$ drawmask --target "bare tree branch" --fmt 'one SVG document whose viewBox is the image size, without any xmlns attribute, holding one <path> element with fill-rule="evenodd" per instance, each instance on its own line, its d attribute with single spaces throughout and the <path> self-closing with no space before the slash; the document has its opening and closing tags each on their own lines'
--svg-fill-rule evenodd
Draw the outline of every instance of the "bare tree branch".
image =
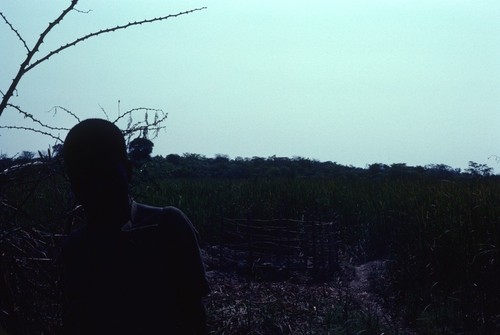
<svg viewBox="0 0 500 335">
<path fill-rule="evenodd" d="M 87 11 L 80 10 L 76 8 L 73 9 L 73 10 L 79 13 L 86 14 L 90 13 L 92 10 L 93 9 L 85 10 Z"/>
<path fill-rule="evenodd" d="M 156 137 L 160 130 L 164 129 L 167 127 L 165 126 L 161 126 L 141 125 L 143 126 L 137 125 L 135 125 L 130 128 L 123 131 L 122 132 L 125 137 L 126 137 L 127 141 L 127 143 L 131 141 L 130 140 L 134 133 L 148 131 L 154 131 L 155 135 L 154 137 Z"/>
<path fill-rule="evenodd" d="M 81 120 L 78 116 L 69 110 L 61 106 L 55 106 L 48 111 L 54 110 L 54 117 L 57 112 L 58 109 L 60 109 L 62 110 L 77 120 L 77 122 L 80 122 Z"/>
<path fill-rule="evenodd" d="M 104 114 L 105 115 L 107 120 L 109 121 L 109 117 L 107 113 L 104 108 L 100 105 L 99 106 L 101 110 Z"/>
<path fill-rule="evenodd" d="M 118 121 L 127 116 L 129 117 L 126 128 L 122 132 L 128 143 L 134 134 L 141 133 L 143 137 L 147 137 L 148 133 L 152 130 L 153 134 L 153 139 L 157 137 L 160 130 L 167 128 L 161 125 L 168 117 L 168 113 L 166 113 L 161 109 L 142 107 L 137 107 L 129 110 L 120 115 L 112 122 L 116 124 Z M 6 125 L 0 127 L 0 129 L 5 129 L 26 130 L 48 136 L 61 143 L 63 142 L 59 135 L 55 135 L 51 132 L 61 131 L 65 132 L 69 131 L 69 128 L 51 126 L 44 123 L 31 114 L 26 112 L 20 107 L 9 103 L 7 106 L 15 109 L 22 115 L 42 127 L 42 129 L 38 129 L 33 127 Z M 54 117 L 58 109 L 61 109 L 68 114 L 74 117 L 79 123 L 80 120 L 74 113 L 63 107 L 59 106 L 56 106 L 51 109 L 55 110 Z M 133 123 L 132 116 L 133 112 L 144 112 L 144 118 L 140 121 Z M 150 122 L 148 112 L 154 112 L 154 119 Z M 108 116 L 103 108 L 100 109 Z"/>
<path fill-rule="evenodd" d="M 33 49 L 29 50 L 28 55 L 21 65 L 16 75 L 7 91 L 3 96 L 0 105 L 0 117 L 7 106 L 9 100 L 15 91 L 18 84 L 21 79 L 27 72 L 54 55 L 87 39 L 106 33 L 112 32 L 133 26 L 160 21 L 206 9 L 206 7 L 197 8 L 179 13 L 155 18 L 132 22 L 111 28 L 101 30 L 87 35 L 77 39 L 72 42 L 53 50 L 43 57 L 32 63 L 31 62 L 33 57 L 38 51 L 46 36 L 56 25 L 60 23 L 63 19 L 70 11 L 74 10 L 78 0 L 72 0 L 70 5 L 52 22 L 48 26 L 42 33 L 38 39 Z M 7 23 L 8 23 L 7 19 L 2 15 Z M 14 29 L 16 33 L 18 32 Z"/>
<path fill-rule="evenodd" d="M 103 34 L 108 33 L 138 25 L 160 21 L 188 14 L 205 9 L 207 7 L 203 7 L 177 13 L 151 19 L 147 19 L 139 21 L 130 22 L 126 24 L 105 29 L 86 35 L 75 40 L 50 52 L 46 55 L 33 63 L 26 67 L 25 72 L 27 72 L 36 66 L 43 62 L 47 60 L 54 55 L 60 52 L 81 42 L 93 37 Z"/>
<path fill-rule="evenodd" d="M 9 103 L 8 106 L 13 108 L 15 109 L 26 118 L 28 118 L 32 120 L 33 122 L 37 123 L 41 126 L 47 129 L 52 130 L 62 130 L 66 131 L 70 130 L 68 128 L 60 127 L 55 127 L 47 125 L 43 123 L 39 120 L 34 117 L 33 115 L 22 110 L 20 107 Z"/>
<path fill-rule="evenodd" d="M 139 108 L 134 108 L 129 110 L 125 112 L 113 121 L 112 122 L 116 124 L 119 120 L 128 115 L 131 115 L 133 112 L 138 111 L 151 111 L 163 113 L 166 115 L 168 114 L 164 113 L 162 109 L 149 108 L 143 107 L 137 107 Z"/>
<path fill-rule="evenodd" d="M 9 129 L 26 130 L 45 135 L 50 137 L 62 143 L 63 143 L 62 139 L 58 136 L 56 136 L 52 134 L 45 131 L 40 130 L 32 128 L 20 126 L 12 126 L 7 125 L 3 126 L 0 126 L 0 129 Z"/>
<path fill-rule="evenodd" d="M 42 33 L 38 39 L 34 47 L 28 53 L 26 58 L 21 65 L 17 73 L 5 95 L 4 95 L 0 104 L 0 117 L 7 106 L 7 105 L 10 98 L 13 94 L 19 82 L 23 76 L 27 72 L 27 68 L 31 61 L 33 57 L 38 51 L 40 46 L 43 42 L 45 37 L 56 25 L 60 23 L 63 19 L 74 7 L 77 4 L 78 0 L 72 0 L 70 5 L 52 22 L 48 26 Z"/>
<path fill-rule="evenodd" d="M 122 131 L 122 133 L 130 138 L 134 133 L 139 132 L 146 133 L 153 130 L 155 135 L 152 138 L 157 137 L 159 131 L 166 128 L 166 126 L 160 126 L 161 123 L 167 119 L 167 114 L 165 114 L 165 115 L 160 118 L 159 118 L 157 122 L 152 124 L 147 124 L 143 121 L 140 121 L 130 126 L 126 129 Z"/>
<path fill-rule="evenodd" d="M 20 34 L 13 26 L 8 20 L 5 15 L 1 12 L 0 11 L 0 16 L 3 18 L 6 23 L 10 28 L 17 36 L 18 38 L 23 44 L 25 48 L 28 52 L 30 52 L 29 47 L 28 47 L 26 42 L 25 41 L 21 36 Z"/>
<path fill-rule="evenodd" d="M 166 127 L 160 125 L 168 118 L 168 113 L 166 113 L 160 109 L 141 107 L 131 109 L 122 114 L 116 119 L 112 122 L 116 124 L 120 120 L 128 115 L 127 126 L 122 132 L 126 139 L 126 142 L 129 143 L 133 135 L 138 132 L 142 133 L 143 138 L 144 136 L 145 138 L 149 131 L 154 131 L 153 139 L 157 137 L 161 129 L 165 129 Z M 141 111 L 145 112 L 143 120 L 133 123 L 132 114 L 137 111 Z M 154 112 L 154 120 L 150 123 L 148 116 L 148 112 Z"/>
</svg>

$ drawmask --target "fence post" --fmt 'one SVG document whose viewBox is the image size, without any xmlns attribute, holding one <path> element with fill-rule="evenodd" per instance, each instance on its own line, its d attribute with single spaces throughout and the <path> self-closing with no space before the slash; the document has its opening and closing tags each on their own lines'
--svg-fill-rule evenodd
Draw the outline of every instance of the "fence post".
<svg viewBox="0 0 500 335">
<path fill-rule="evenodd" d="M 288 273 L 291 273 L 291 266 L 290 255 L 292 252 L 293 248 L 291 247 L 290 236 L 291 235 L 292 235 L 293 230 L 292 228 L 294 227 L 290 227 L 295 223 L 292 221 L 288 221 L 289 225 L 287 225 L 289 230 L 286 233 L 286 246 L 287 250 L 286 263 L 286 271 L 288 271 Z"/>
<path fill-rule="evenodd" d="M 223 211 L 222 207 L 219 208 L 220 218 L 220 222 L 219 241 L 218 245 L 219 251 L 219 270 L 223 269 L 222 268 L 223 262 L 223 246 L 225 242 L 224 239 L 224 226 L 225 220 Z"/>
<path fill-rule="evenodd" d="M 252 213 L 248 211 L 246 225 L 247 235 L 248 255 L 248 261 L 249 275 L 252 276 L 253 274 L 254 259 L 253 246 L 253 233 L 252 228 L 253 222 Z"/>
<path fill-rule="evenodd" d="M 248 267 L 249 271 L 247 279 L 248 288 L 247 307 L 247 321 L 248 329 L 252 329 L 252 284 L 254 260 L 253 249 L 252 223 L 252 213 L 250 210 L 247 214 L 247 239 L 249 252 L 248 253 Z"/>
<path fill-rule="evenodd" d="M 336 231 L 337 231 L 335 223 L 335 221 L 332 221 L 330 230 L 329 235 L 329 254 L 328 258 L 329 272 L 328 274 L 330 275 L 339 270 L 340 268 L 338 260 L 338 244 Z"/>
<path fill-rule="evenodd" d="M 326 244 L 327 242 L 327 236 L 325 236 L 325 223 L 321 222 L 317 222 L 319 228 L 319 232 L 318 236 L 320 245 L 318 255 L 318 277 L 319 279 L 323 279 L 325 272 L 326 263 L 325 258 L 325 254 L 327 246 Z"/>
<path fill-rule="evenodd" d="M 308 273 L 308 260 L 310 252 L 310 236 L 305 218 L 305 212 L 303 212 L 301 218 L 300 226 L 303 234 L 303 238 L 301 239 L 303 256 L 303 261 L 304 259 L 303 266 L 304 266 L 303 273 L 306 274 Z"/>
<path fill-rule="evenodd" d="M 311 221 L 312 231 L 312 249 L 313 265 L 312 274 L 313 278 L 316 278 L 317 276 L 317 240 L 316 223 L 313 221 Z"/>
</svg>

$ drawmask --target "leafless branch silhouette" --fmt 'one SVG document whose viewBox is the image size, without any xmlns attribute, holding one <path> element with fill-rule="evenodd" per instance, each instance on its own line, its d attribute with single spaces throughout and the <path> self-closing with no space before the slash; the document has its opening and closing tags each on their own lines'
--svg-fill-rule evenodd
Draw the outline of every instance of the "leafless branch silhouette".
<svg viewBox="0 0 500 335">
<path fill-rule="evenodd" d="M 30 49 L 25 60 L 21 64 L 19 69 L 10 86 L 4 96 L 0 104 L 0 117 L 6 108 L 10 98 L 13 94 L 22 77 L 26 74 L 27 70 L 26 70 L 35 54 L 38 52 L 40 46 L 43 42 L 46 36 L 55 26 L 61 22 L 64 18 L 74 7 L 78 1 L 76 0 L 72 0 L 71 4 L 66 8 L 63 11 L 53 22 L 49 23 L 48 27 L 42 32 L 37 41 L 32 49 Z"/>
<path fill-rule="evenodd" d="M 76 119 L 77 122 L 80 122 L 81 120 L 76 114 L 65 108 L 61 106 L 54 106 L 53 108 L 49 110 L 49 112 L 53 110 L 54 110 L 54 117 L 59 109 L 61 109 L 62 110 L 71 116 Z"/>
<path fill-rule="evenodd" d="M 29 47 L 28 47 L 26 42 L 25 41 L 21 36 L 20 34 L 13 26 L 8 20 L 5 15 L 1 12 L 0 11 L 0 15 L 4 20 L 5 22 L 16 35 L 18 38 L 23 44 L 25 48 L 28 52 L 30 52 Z"/>
<path fill-rule="evenodd" d="M 21 64 L 17 73 L 5 94 L 4 93 L 0 105 L 0 116 L 8 106 L 9 100 L 15 91 L 17 86 L 24 75 L 33 68 L 46 61 L 56 54 L 68 48 L 93 37 L 139 25 L 166 20 L 170 18 L 174 18 L 179 16 L 188 14 L 205 9 L 207 7 L 201 7 L 177 13 L 150 19 L 140 20 L 117 26 L 100 30 L 81 37 L 71 42 L 61 46 L 51 51 L 47 54 L 36 61 L 32 62 L 33 57 L 37 54 L 41 45 L 44 41 L 45 37 L 50 33 L 52 29 L 64 19 L 69 12 L 74 11 L 83 12 L 74 8 L 79 0 L 72 0 L 69 6 L 65 8 L 62 12 L 54 21 L 50 22 L 46 29 L 40 35 L 32 49 L 28 47 L 25 41 L 8 20 L 4 14 L 0 12 L 2 18 L 23 44 L 28 52 L 26 58 Z"/>
<path fill-rule="evenodd" d="M 43 123 L 38 119 L 36 119 L 33 115 L 22 110 L 21 107 L 9 103 L 8 106 L 9 106 L 15 109 L 22 115 L 26 118 L 31 119 L 32 121 L 49 130 L 58 130 L 67 131 L 70 129 L 63 127 L 54 127 Z"/>
<path fill-rule="evenodd" d="M 0 129 L 9 129 L 24 130 L 37 133 L 48 136 L 56 140 L 57 141 L 62 143 L 63 142 L 61 138 L 46 131 L 41 130 L 29 127 L 22 126 L 6 125 L 2 125 L 1 127 L 0 125 Z"/>
<path fill-rule="evenodd" d="M 43 62 L 47 60 L 54 55 L 64 50 L 88 39 L 103 34 L 108 33 L 138 25 L 160 21 L 176 17 L 197 11 L 207 8 L 203 7 L 181 12 L 176 14 L 172 14 L 165 16 L 155 18 L 132 22 L 126 24 L 105 29 L 86 35 L 75 40 L 48 53 L 48 54 L 26 67 L 25 72 L 27 72 L 36 66 Z"/>
</svg>

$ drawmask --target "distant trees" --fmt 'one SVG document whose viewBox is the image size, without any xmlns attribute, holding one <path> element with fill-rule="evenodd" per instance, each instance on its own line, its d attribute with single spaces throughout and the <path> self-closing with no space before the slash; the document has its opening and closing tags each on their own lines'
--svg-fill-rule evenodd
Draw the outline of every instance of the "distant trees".
<svg viewBox="0 0 500 335">
<path fill-rule="evenodd" d="M 26 162 L 34 159 L 35 155 L 35 153 L 30 151 L 22 151 L 20 155 L 18 156 L 16 160 L 22 162 Z"/>
<path fill-rule="evenodd" d="M 369 164 L 368 171 L 371 176 L 373 176 L 380 175 L 385 173 L 389 168 L 387 165 L 379 163 L 375 163 L 370 165 Z"/>
<path fill-rule="evenodd" d="M 426 178 L 449 180 L 459 178 L 498 177 L 493 174 L 493 169 L 484 164 L 469 162 L 469 167 L 463 171 L 444 164 L 431 164 L 424 166 L 409 166 L 404 163 L 399 163 L 388 165 L 380 163 L 371 164 L 364 168 L 343 165 L 329 161 L 323 162 L 301 157 L 292 157 L 294 158 L 272 156 L 267 158 L 257 156 L 250 158 L 237 157 L 233 159 L 226 155 L 219 154 L 212 158 L 199 154 L 190 153 L 178 154 L 169 154 L 164 157 L 159 155 L 151 157 L 154 143 L 146 137 L 142 136 L 129 141 L 128 147 L 129 157 L 136 168 L 141 167 L 141 171 L 153 178 L 225 178 L 234 179 L 267 178 L 362 178 L 376 179 L 393 178 L 403 179 Z M 11 165 L 30 161 L 43 160 L 45 157 L 36 157 L 35 152 L 23 151 L 17 158 L 11 159 L 6 157 L 0 158 L 1 165 L 5 167 Z M 51 157 L 56 158 L 62 146 L 53 147 Z"/>
<path fill-rule="evenodd" d="M 474 165 L 473 174 L 468 169 L 462 173 L 460 169 L 456 169 L 444 164 L 434 164 L 423 166 L 409 166 L 403 163 L 388 165 L 380 163 L 371 164 L 364 169 L 352 166 L 344 166 L 332 161 L 322 162 L 300 157 L 289 158 L 272 156 L 267 158 L 259 157 L 246 158 L 238 157 L 232 160 L 226 155 L 217 155 L 212 158 L 208 158 L 203 155 L 190 153 L 181 154 L 169 154 L 164 157 L 156 156 L 146 169 L 157 170 L 163 176 L 166 172 L 169 177 L 190 178 L 231 178 L 235 179 L 262 178 L 387 178 L 400 178 L 404 179 L 415 178 L 430 178 L 441 179 L 468 178 L 472 176 L 482 176 L 486 177 L 491 175 L 492 169 L 484 165 Z"/>
<path fill-rule="evenodd" d="M 477 177 L 480 176 L 490 176 L 492 173 L 493 169 L 485 164 L 481 164 L 471 161 L 469 161 L 469 166 L 465 171 L 473 176 Z"/>
<path fill-rule="evenodd" d="M 181 157 L 179 155 L 175 154 L 170 154 L 165 157 L 165 158 L 167 162 L 174 165 L 178 165 L 181 161 Z"/>
<path fill-rule="evenodd" d="M 131 141 L 128 145 L 128 149 L 129 157 L 132 161 L 137 162 L 142 162 L 150 159 L 154 144 L 153 142 L 145 137 L 137 137 Z"/>
</svg>

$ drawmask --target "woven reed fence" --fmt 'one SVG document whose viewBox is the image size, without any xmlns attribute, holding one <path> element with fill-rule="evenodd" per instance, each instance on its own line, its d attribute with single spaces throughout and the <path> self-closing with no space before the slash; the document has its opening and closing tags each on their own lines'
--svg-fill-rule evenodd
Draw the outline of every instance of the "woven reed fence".
<svg viewBox="0 0 500 335">
<path fill-rule="evenodd" d="M 49 233 L 31 227 L 20 229 L 2 238 L 0 260 L 0 322 L 9 334 L 54 334 L 59 327 L 61 320 L 61 298 L 59 284 L 59 267 L 56 260 L 61 241 L 62 235 Z"/>
<path fill-rule="evenodd" d="M 339 269 L 336 226 L 335 222 L 323 222 L 311 220 L 276 219 L 271 220 L 249 219 L 237 219 L 223 218 L 221 226 L 221 245 L 219 257 L 222 263 L 236 251 L 239 258 L 236 263 L 245 270 L 247 274 L 254 279 L 269 280 L 273 281 L 286 279 L 293 275 L 305 275 L 317 280 L 326 280 Z"/>
</svg>

